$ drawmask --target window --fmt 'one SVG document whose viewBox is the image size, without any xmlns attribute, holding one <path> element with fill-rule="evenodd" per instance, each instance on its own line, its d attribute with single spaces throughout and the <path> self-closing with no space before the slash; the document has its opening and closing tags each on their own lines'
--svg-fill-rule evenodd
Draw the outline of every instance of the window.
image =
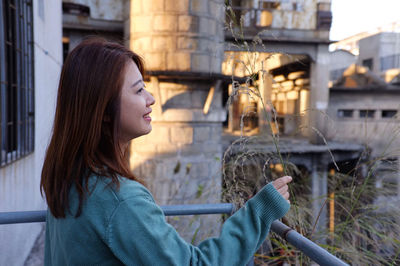
<svg viewBox="0 0 400 266">
<path fill-rule="evenodd" d="M 381 71 L 389 70 L 387 69 L 399 68 L 400 66 L 400 54 L 394 54 L 396 55 L 392 55 L 383 57 L 380 58 L 381 67 L 380 65 Z"/>
<path fill-rule="evenodd" d="M 342 118 L 352 118 L 353 116 L 353 110 L 351 110 L 339 109 L 337 113 L 337 117 Z"/>
<path fill-rule="evenodd" d="M 317 6 L 317 29 L 320 30 L 330 30 L 332 22 L 332 14 L 330 10 L 330 3 L 318 3 Z"/>
<path fill-rule="evenodd" d="M 0 167 L 14 161 L 33 151 L 34 147 L 34 110 L 33 65 L 33 25 L 32 0 L 2 0 L 0 3 Z"/>
<path fill-rule="evenodd" d="M 359 113 L 359 117 L 362 118 L 374 118 L 375 112 L 375 110 L 360 110 Z"/>
<path fill-rule="evenodd" d="M 397 110 L 382 110 L 382 118 L 392 118 L 397 114 Z"/>
<path fill-rule="evenodd" d="M 372 70 L 373 66 L 373 59 L 371 58 L 363 60 L 362 61 L 362 65 L 368 68 L 370 69 L 368 70 Z"/>
</svg>

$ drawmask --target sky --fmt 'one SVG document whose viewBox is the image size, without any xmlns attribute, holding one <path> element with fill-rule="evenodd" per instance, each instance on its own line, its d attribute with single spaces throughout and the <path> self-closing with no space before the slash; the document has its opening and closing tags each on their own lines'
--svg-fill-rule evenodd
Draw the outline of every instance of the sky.
<svg viewBox="0 0 400 266">
<path fill-rule="evenodd" d="M 330 34 L 330 40 L 339 40 L 361 32 L 370 30 L 383 25 L 388 24 L 394 21 L 400 20 L 400 0 L 331 0 L 331 7 L 333 18 Z"/>
</svg>

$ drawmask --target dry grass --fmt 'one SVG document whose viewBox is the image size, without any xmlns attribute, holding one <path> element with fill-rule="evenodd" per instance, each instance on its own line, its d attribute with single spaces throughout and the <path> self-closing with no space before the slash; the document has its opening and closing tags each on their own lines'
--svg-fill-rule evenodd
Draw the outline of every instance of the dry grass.
<svg viewBox="0 0 400 266">
<path fill-rule="evenodd" d="M 358 161 L 354 161 L 342 169 L 337 165 L 330 150 L 331 157 L 336 169 L 329 176 L 329 194 L 334 196 L 334 230 L 314 231 L 317 218 L 313 217 L 309 202 L 313 200 L 310 195 L 310 173 L 305 169 L 300 169 L 290 162 L 290 158 L 285 158 L 280 151 L 280 134 L 270 127 L 269 136 L 251 137 L 240 136 L 226 151 L 223 158 L 224 200 L 231 202 L 241 206 L 264 185 L 282 175 L 292 175 L 295 181 L 291 186 L 292 208 L 283 221 L 302 234 L 318 242 L 332 253 L 352 265 L 400 265 L 400 210 L 395 208 L 391 209 L 387 208 L 386 204 L 377 204 L 376 199 L 383 195 L 393 194 L 394 184 L 384 184 L 378 188 L 376 184 L 380 176 L 382 163 L 386 165 L 386 173 L 398 175 L 398 163 L 393 163 L 392 157 L 398 158 L 400 154 L 383 154 L 377 158 L 372 158 L 367 144 Z M 237 47 L 249 53 L 248 60 L 241 62 L 248 72 L 249 80 L 244 84 L 240 84 L 234 81 L 232 85 L 233 90 L 227 104 L 232 104 L 234 97 L 240 94 L 246 94 L 260 101 L 265 117 L 273 123 L 266 123 L 272 125 L 277 123 L 275 110 L 271 104 L 264 101 L 256 87 L 248 84 L 257 84 L 253 74 L 259 72 L 268 74 L 268 69 L 255 69 L 255 65 L 247 65 L 252 63 L 251 48 L 255 45 L 263 45 L 261 40 L 257 35 L 251 44 L 243 42 L 242 19 L 237 19 L 232 9 L 227 7 L 228 26 L 235 38 Z M 256 263 L 260 265 L 275 265 L 284 262 L 294 265 L 310 265 L 310 260 L 273 233 L 262 251 L 256 255 Z M 276 147 L 273 152 L 265 152 L 253 148 L 267 139 Z M 327 208 L 332 200 L 328 195 L 324 195 L 322 208 Z M 317 128 L 313 128 L 320 136 L 327 144 L 325 137 Z M 393 139 L 389 139 L 387 145 L 390 146 Z M 243 113 L 241 120 L 248 115 Z M 398 135 L 396 130 L 393 135 Z M 391 165 L 388 170 L 387 164 Z"/>
</svg>

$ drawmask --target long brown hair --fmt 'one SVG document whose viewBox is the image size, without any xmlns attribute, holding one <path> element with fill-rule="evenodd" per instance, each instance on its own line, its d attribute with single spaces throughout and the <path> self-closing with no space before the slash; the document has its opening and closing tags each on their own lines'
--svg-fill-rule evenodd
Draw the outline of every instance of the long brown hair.
<svg viewBox="0 0 400 266">
<path fill-rule="evenodd" d="M 45 194 L 48 207 L 55 218 L 65 217 L 65 211 L 69 208 L 68 197 L 71 186 L 75 186 L 79 196 L 79 206 L 76 216 L 80 215 L 83 201 L 89 192 L 88 180 L 91 173 L 102 175 L 110 178 L 112 183 L 119 187 L 118 174 L 133 180 L 137 180 L 131 172 L 125 155 L 125 151 L 121 151 L 119 143 L 120 92 L 124 80 L 125 66 L 129 60 L 133 60 L 143 76 L 144 68 L 142 59 L 136 54 L 119 44 L 96 38 L 91 38 L 82 42 L 69 54 L 63 66 L 59 83 L 56 112 L 51 140 L 47 150 L 41 176 L 41 192 Z"/>
</svg>

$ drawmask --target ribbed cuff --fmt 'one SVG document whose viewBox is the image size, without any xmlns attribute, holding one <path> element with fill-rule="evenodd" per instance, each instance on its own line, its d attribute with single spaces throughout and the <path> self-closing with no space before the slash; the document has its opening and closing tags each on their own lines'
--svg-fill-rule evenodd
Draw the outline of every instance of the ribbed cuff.
<svg viewBox="0 0 400 266">
<path fill-rule="evenodd" d="M 249 202 L 252 201 L 251 203 L 254 207 L 256 212 L 263 220 L 272 221 L 283 217 L 287 213 L 290 208 L 290 204 L 286 201 L 274 187 L 272 183 L 269 183 L 252 198 Z"/>
</svg>

